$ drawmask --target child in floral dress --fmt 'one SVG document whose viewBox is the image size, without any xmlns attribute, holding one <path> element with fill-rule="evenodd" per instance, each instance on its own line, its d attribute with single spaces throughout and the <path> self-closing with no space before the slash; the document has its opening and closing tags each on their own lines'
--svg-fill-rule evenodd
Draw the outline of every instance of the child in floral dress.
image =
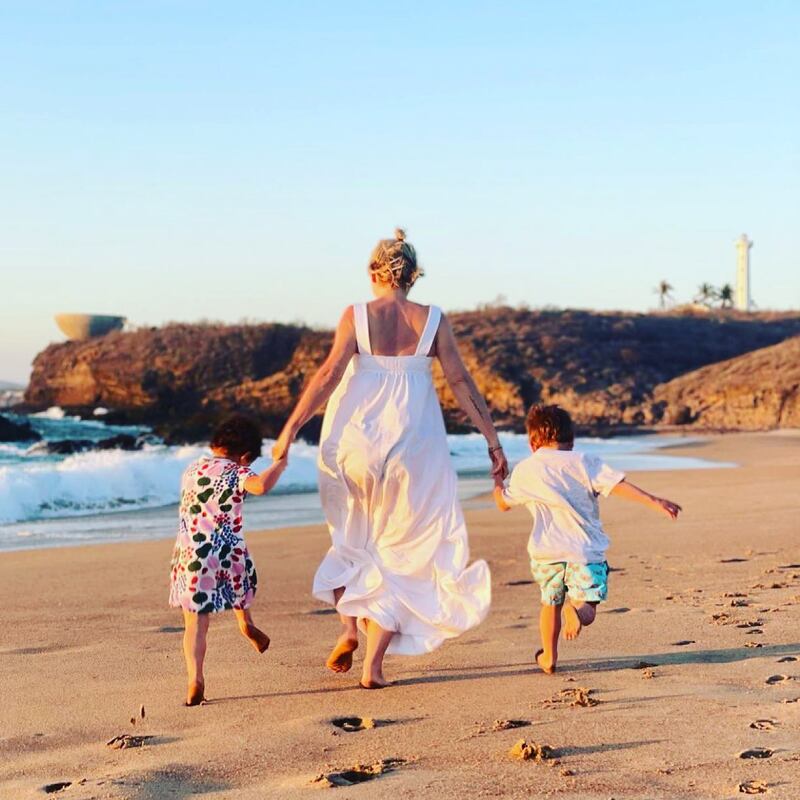
<svg viewBox="0 0 800 800">
<path fill-rule="evenodd" d="M 188 676 L 187 706 L 199 705 L 204 700 L 204 680 L 203 667 L 210 616 L 215 612 L 233 610 L 242 633 L 260 654 L 268 648 L 270 640 L 254 623 L 249 609 L 256 591 L 257 575 L 243 538 L 243 502 L 247 494 L 265 494 L 273 488 L 288 462 L 284 457 L 257 475 L 249 465 L 261 455 L 262 439 L 258 426 L 246 417 L 234 416 L 223 422 L 213 434 L 210 455 L 199 458 L 186 469 L 182 478 L 180 506 L 179 531 L 172 558 L 171 573 L 170 606 L 182 608 L 185 625 L 183 647 Z"/>
</svg>

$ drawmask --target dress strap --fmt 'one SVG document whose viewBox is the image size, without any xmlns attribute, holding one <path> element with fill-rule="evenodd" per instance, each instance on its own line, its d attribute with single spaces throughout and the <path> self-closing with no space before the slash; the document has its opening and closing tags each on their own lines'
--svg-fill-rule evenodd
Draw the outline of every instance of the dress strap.
<svg viewBox="0 0 800 800">
<path fill-rule="evenodd" d="M 353 304 L 356 338 L 359 353 L 364 354 L 371 355 L 371 349 L 369 335 L 367 307 L 365 303 Z"/>
<path fill-rule="evenodd" d="M 424 328 L 419 340 L 415 356 L 428 356 L 433 345 L 436 334 L 437 333 L 441 317 L 441 310 L 438 306 L 430 305 L 427 320 Z"/>
</svg>

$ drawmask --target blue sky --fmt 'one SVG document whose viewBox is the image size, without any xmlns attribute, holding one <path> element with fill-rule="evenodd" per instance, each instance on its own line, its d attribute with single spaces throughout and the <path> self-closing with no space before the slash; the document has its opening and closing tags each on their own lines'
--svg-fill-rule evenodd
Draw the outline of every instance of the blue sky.
<svg viewBox="0 0 800 800">
<path fill-rule="evenodd" d="M 196 319 L 297 321 L 329 326 L 347 303 L 366 298 L 365 261 L 374 242 L 402 223 L 428 271 L 413 297 L 451 309 L 469 308 L 502 294 L 515 304 L 646 310 L 655 304 L 654 284 L 669 278 L 679 299 L 688 299 L 701 281 L 734 281 L 734 239 L 744 230 L 753 238 L 753 295 L 761 307 L 800 308 L 800 260 L 796 236 L 800 205 L 800 5 L 793 2 L 643 2 L 225 3 L 183 0 L 110 2 L 0 2 L 0 160 L 3 176 L 0 193 L 0 378 L 25 380 L 34 353 L 61 336 L 51 319 L 58 310 L 121 313 L 137 325 Z"/>
</svg>

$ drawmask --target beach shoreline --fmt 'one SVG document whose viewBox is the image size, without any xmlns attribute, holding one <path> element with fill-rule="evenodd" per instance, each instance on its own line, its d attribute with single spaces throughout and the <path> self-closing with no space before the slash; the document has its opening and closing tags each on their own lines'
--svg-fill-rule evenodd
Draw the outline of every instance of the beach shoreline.
<svg viewBox="0 0 800 800">
<path fill-rule="evenodd" d="M 153 540 L 173 537 L 176 525 L 179 478 L 186 463 L 206 450 L 199 446 L 176 451 L 132 453 L 110 451 L 103 454 L 79 454 L 66 461 L 9 465 L 10 470 L 22 468 L 22 474 L 5 473 L 5 491 L 0 499 L 0 518 L 13 507 L 43 516 L 0 523 L 0 552 L 112 542 Z M 246 520 L 247 530 L 281 529 L 322 523 L 324 518 L 317 490 L 317 448 L 304 442 L 295 446 L 287 473 L 275 491 L 266 496 L 248 499 Z M 674 448 L 702 441 L 703 437 L 674 434 L 626 438 L 616 441 L 578 438 L 575 447 L 596 454 L 618 469 L 648 470 L 714 467 L 716 463 L 671 452 Z M 491 489 L 485 443 L 478 434 L 449 436 L 453 466 L 459 474 L 459 495 L 463 502 Z M 530 454 L 526 436 L 501 435 L 512 464 Z M 119 507 L 81 513 L 69 507 L 70 498 L 80 504 L 92 496 L 95 503 L 102 499 L 105 490 L 107 501 Z M 155 490 L 162 501 L 155 505 L 134 506 L 135 496 Z M 265 468 L 268 462 L 264 457 L 256 465 L 256 469 Z M 268 453 L 272 443 L 265 439 L 264 452 Z M 37 513 L 35 503 L 45 504 Z"/>
<path fill-rule="evenodd" d="M 264 657 L 250 650 L 226 615 L 212 623 L 207 666 L 207 706 L 184 709 L 180 615 L 167 607 L 169 539 L 15 551 L 0 554 L 5 618 L 0 634 L 0 798 L 40 798 L 44 785 L 67 780 L 64 798 L 288 798 L 313 796 L 317 776 L 360 765 L 388 772 L 365 785 L 331 789 L 336 797 L 526 797 L 536 793 L 563 798 L 706 798 L 740 796 L 738 784 L 750 780 L 768 783 L 770 798 L 797 798 L 800 790 L 800 654 L 800 556 L 797 549 L 800 470 L 800 431 L 713 435 L 669 453 L 739 464 L 738 469 L 669 470 L 630 474 L 634 481 L 685 506 L 683 518 L 674 524 L 614 499 L 602 502 L 604 518 L 612 540 L 610 595 L 593 628 L 562 649 L 560 673 L 548 678 L 533 668 L 538 602 L 524 552 L 530 523 L 524 510 L 501 516 L 480 501 L 466 505 L 472 556 L 488 560 L 493 574 L 493 607 L 484 624 L 427 656 L 387 659 L 387 675 L 400 683 L 380 693 L 357 690 L 357 672 L 335 676 L 322 665 L 338 629 L 334 615 L 310 597 L 311 577 L 329 542 L 323 524 L 248 534 L 248 544 L 260 573 L 260 588 L 252 613 L 274 640 Z M 522 738 L 553 746 L 558 765 L 517 761 L 507 753 Z M 113 750 L 104 743 L 123 733 L 154 736 L 144 748 Z M 375 727 L 349 732 L 331 724 L 339 716 L 377 721 Z M 597 705 L 571 707 L 568 693 L 582 686 Z M 743 759 L 738 754 L 754 746 L 770 749 L 771 757 Z M 518 729 L 505 727 L 509 719 L 527 723 Z"/>
</svg>

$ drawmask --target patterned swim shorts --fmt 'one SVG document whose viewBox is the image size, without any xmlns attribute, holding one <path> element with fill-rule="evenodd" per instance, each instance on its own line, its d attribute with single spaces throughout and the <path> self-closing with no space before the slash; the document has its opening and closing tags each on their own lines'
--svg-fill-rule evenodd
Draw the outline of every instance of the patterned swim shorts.
<svg viewBox="0 0 800 800">
<path fill-rule="evenodd" d="M 581 564 L 566 562 L 549 563 L 532 559 L 531 566 L 533 578 L 540 587 L 542 603 L 548 605 L 560 605 L 564 603 L 566 591 L 572 601 L 601 602 L 607 598 L 608 584 L 608 562 Z"/>
</svg>

